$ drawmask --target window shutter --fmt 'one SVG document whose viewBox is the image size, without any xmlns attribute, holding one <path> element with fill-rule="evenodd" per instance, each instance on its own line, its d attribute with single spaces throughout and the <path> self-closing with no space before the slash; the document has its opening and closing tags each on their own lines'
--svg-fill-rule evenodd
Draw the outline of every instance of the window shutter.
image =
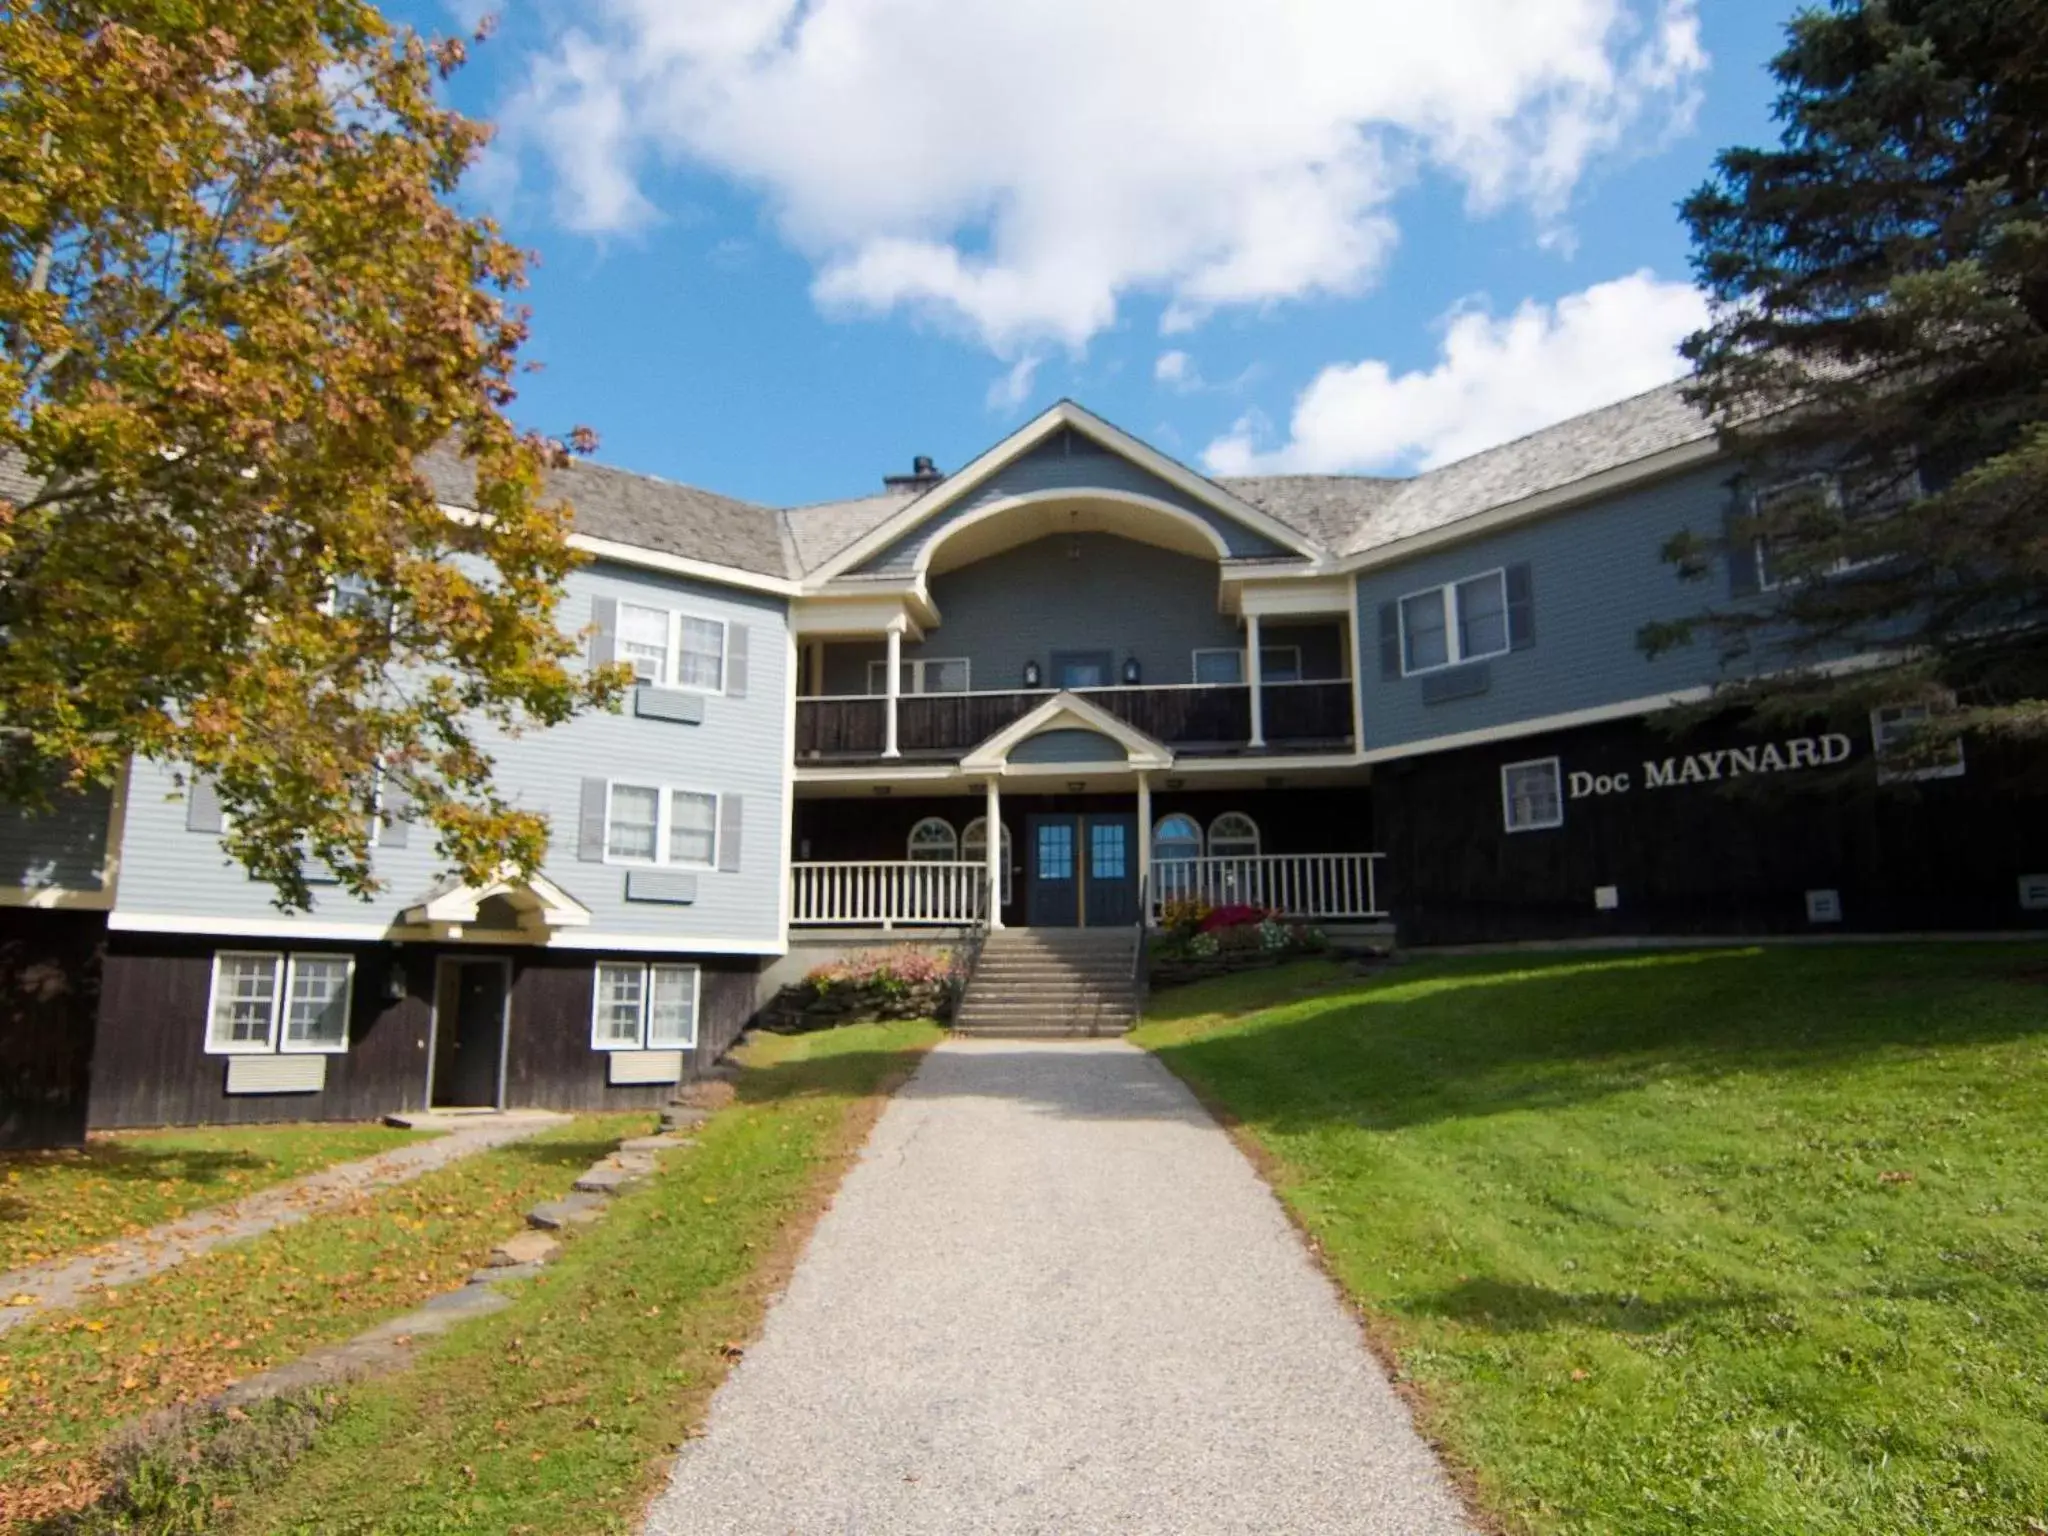
<svg viewBox="0 0 2048 1536">
<path fill-rule="evenodd" d="M 405 848 L 408 843 L 413 801 L 405 787 L 387 778 L 383 783 L 381 821 L 378 837 L 379 846 L 396 849 Z"/>
<path fill-rule="evenodd" d="M 735 793 L 720 796 L 719 809 L 717 868 L 724 872 L 737 872 L 741 867 L 742 849 L 743 797 Z"/>
<path fill-rule="evenodd" d="M 194 777 L 187 784 L 186 831 L 198 833 L 219 834 L 224 830 L 224 815 L 216 788 L 211 781 Z"/>
<path fill-rule="evenodd" d="M 732 623 L 727 626 L 725 669 L 725 692 L 729 697 L 742 698 L 747 695 L 749 664 L 749 630 L 746 624 Z"/>
<path fill-rule="evenodd" d="M 1730 597 L 1752 596 L 1762 588 L 1755 530 L 1748 516 L 1748 491 L 1746 482 L 1738 481 L 1733 489 L 1727 505 L 1724 523 L 1724 544 L 1728 568 Z"/>
<path fill-rule="evenodd" d="M 1507 566 L 1504 578 L 1509 642 L 1512 650 L 1530 649 L 1535 643 L 1531 566 L 1525 562 Z"/>
<path fill-rule="evenodd" d="M 592 615 L 595 631 L 589 639 L 589 661 L 593 668 L 610 664 L 617 659 L 616 637 L 618 613 L 618 602 L 608 596 L 593 599 Z"/>
<path fill-rule="evenodd" d="M 1401 675 L 1401 651 L 1399 611 L 1397 602 L 1387 602 L 1379 606 L 1379 620 L 1380 673 L 1383 679 L 1398 679 Z"/>
<path fill-rule="evenodd" d="M 607 781 L 602 778 L 587 778 L 582 781 L 580 802 L 578 860 L 584 862 L 603 862 L 606 839 Z"/>
</svg>

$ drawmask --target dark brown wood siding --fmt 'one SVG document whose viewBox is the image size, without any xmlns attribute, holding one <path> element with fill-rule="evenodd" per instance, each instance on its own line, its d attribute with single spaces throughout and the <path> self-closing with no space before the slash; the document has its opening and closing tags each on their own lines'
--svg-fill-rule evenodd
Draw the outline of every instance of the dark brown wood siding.
<svg viewBox="0 0 2048 1536">
<path fill-rule="evenodd" d="M 84 1139 L 105 922 L 104 914 L 0 908 L 0 1147 L 48 1147 L 77 1145 Z"/>
<path fill-rule="evenodd" d="M 1868 733 L 1850 733 L 1852 756 L 1841 768 L 1780 773 L 1733 781 L 1648 787 L 1644 765 L 1763 740 L 1729 728 L 1705 729 L 1681 741 L 1638 721 L 1419 757 L 1376 769 L 1373 803 L 1391 907 L 1403 943 L 1433 944 L 1603 936 L 1929 931 L 2005 931 L 2048 927 L 2048 914 L 2020 908 L 2019 877 L 2048 871 L 2048 803 L 2023 777 L 2028 764 L 1987 744 L 1970 743 L 1964 777 L 1884 787 L 1870 774 Z M 1562 827 L 1508 834 L 1503 827 L 1501 767 L 1555 755 L 1565 773 L 1608 778 L 1611 791 L 1566 799 Z M 1807 891 L 1838 891 L 1842 921 L 1808 922 Z M 1618 887 L 1618 909 L 1596 910 L 1595 888 Z"/>
<path fill-rule="evenodd" d="M 275 943 L 117 935 L 110 945 L 100 997 L 98 1046 L 93 1067 L 89 1120 L 92 1127 L 367 1119 L 422 1107 L 427 1090 L 438 958 L 510 958 L 514 977 L 505 1076 L 507 1106 L 576 1110 L 648 1107 L 667 1101 L 668 1085 L 611 1087 L 604 1056 L 589 1047 L 594 966 L 608 954 L 454 946 L 301 944 L 288 947 L 303 952 L 351 952 L 356 958 L 349 1052 L 328 1057 L 326 1086 L 315 1094 L 230 1095 L 225 1092 L 226 1058 L 204 1051 L 205 1011 L 216 949 L 279 949 Z M 698 1048 L 685 1067 L 696 1076 L 732 1044 L 753 1013 L 760 962 L 745 958 L 675 956 L 704 966 Z M 387 981 L 394 966 L 403 969 L 403 997 L 387 1000 Z M 618 959 L 672 958 L 624 955 Z"/>
</svg>

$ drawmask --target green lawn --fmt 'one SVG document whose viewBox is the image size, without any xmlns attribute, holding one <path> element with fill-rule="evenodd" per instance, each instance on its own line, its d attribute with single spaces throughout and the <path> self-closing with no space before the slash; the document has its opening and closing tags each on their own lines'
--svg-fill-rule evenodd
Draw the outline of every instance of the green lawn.
<svg viewBox="0 0 2048 1536">
<path fill-rule="evenodd" d="M 605 1532 L 634 1530 L 680 1439 L 688 1435 L 785 1274 L 811 1217 L 827 1201 L 892 1083 L 908 1073 L 939 1032 L 925 1023 L 853 1026 L 801 1037 L 762 1037 L 748 1043 L 738 1103 L 714 1117 L 656 1179 L 616 1201 L 603 1223 L 572 1235 L 559 1259 L 522 1289 L 514 1307 L 458 1329 L 411 1372 L 357 1388 L 304 1457 L 280 1480 L 235 1494 L 219 1528 L 255 1536 L 278 1533 Z"/>
<path fill-rule="evenodd" d="M 1416 961 L 1364 981 L 1321 963 L 1162 993 L 1138 1036 L 1270 1153 L 1275 1183 L 1424 1399 L 1426 1425 L 1510 1529 L 1537 1532 L 1821 1536 L 2042 1536 L 2048 1520 L 2048 947 L 1886 945 Z"/>
<path fill-rule="evenodd" d="M 119 1426 L 153 1410 L 202 1398 L 229 1383 L 341 1340 L 463 1282 L 501 1238 L 519 1230 L 531 1203 L 560 1195 L 591 1162 L 609 1152 L 620 1137 L 651 1129 L 655 1117 L 645 1113 L 581 1117 L 530 1139 L 477 1153 L 408 1183 L 375 1193 L 245 1243 L 229 1245 L 78 1307 L 24 1323 L 0 1336 L 0 1530 L 89 1502 L 108 1479 L 99 1452 Z"/>
<path fill-rule="evenodd" d="M 83 1148 L 43 1152 L 0 1152 L 0 1271 L 10 1270 L 142 1230 L 194 1210 L 227 1203 L 266 1186 L 340 1162 L 370 1156 L 420 1138 L 420 1134 L 377 1126 L 308 1124 L 95 1134 Z"/>
</svg>

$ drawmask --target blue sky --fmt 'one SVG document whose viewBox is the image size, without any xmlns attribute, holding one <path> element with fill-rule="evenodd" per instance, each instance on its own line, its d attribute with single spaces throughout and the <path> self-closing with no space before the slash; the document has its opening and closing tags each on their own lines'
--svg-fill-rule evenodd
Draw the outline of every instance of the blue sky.
<svg viewBox="0 0 2048 1536">
<path fill-rule="evenodd" d="M 603 460 L 777 506 L 868 493 L 920 452 L 955 468 L 1057 397 L 1071 396 L 1199 468 L 1409 473 L 1654 383 L 1675 371 L 1670 344 L 1699 318 L 1675 207 L 1724 145 L 1771 137 L 1767 63 L 1792 5 L 1758 0 L 1443 0 L 1422 14 L 1402 0 L 1127 0 L 1111 15 L 1075 0 L 600 0 L 514 7 L 450 89 L 459 106 L 502 123 L 501 143 L 469 192 L 540 258 L 529 290 L 535 362 L 516 414 L 546 431 L 593 425 Z M 431 31 L 460 26 L 457 10 L 424 0 L 397 13 Z"/>
</svg>

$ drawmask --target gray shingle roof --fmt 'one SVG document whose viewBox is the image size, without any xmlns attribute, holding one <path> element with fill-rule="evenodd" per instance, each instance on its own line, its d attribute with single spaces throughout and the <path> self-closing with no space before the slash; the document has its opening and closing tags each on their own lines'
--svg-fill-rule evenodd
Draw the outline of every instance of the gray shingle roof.
<svg viewBox="0 0 2048 1536">
<path fill-rule="evenodd" d="M 920 493 L 907 487 L 863 498 L 814 504 L 788 509 L 781 514 L 799 569 L 809 573 L 895 515 Z"/>
<path fill-rule="evenodd" d="M 593 537 L 780 578 L 797 574 L 779 514 L 771 509 L 650 476 L 577 460 L 548 476 L 545 493 L 573 504 L 575 531 Z M 474 477 L 467 463 L 450 454 L 436 453 L 421 456 L 417 463 L 443 501 L 460 507 L 473 504 Z"/>
<path fill-rule="evenodd" d="M 1329 551 L 1338 551 L 1361 522 L 1384 506 L 1410 483 L 1402 479 L 1351 475 L 1278 475 L 1219 479 L 1215 483 Z"/>
</svg>

